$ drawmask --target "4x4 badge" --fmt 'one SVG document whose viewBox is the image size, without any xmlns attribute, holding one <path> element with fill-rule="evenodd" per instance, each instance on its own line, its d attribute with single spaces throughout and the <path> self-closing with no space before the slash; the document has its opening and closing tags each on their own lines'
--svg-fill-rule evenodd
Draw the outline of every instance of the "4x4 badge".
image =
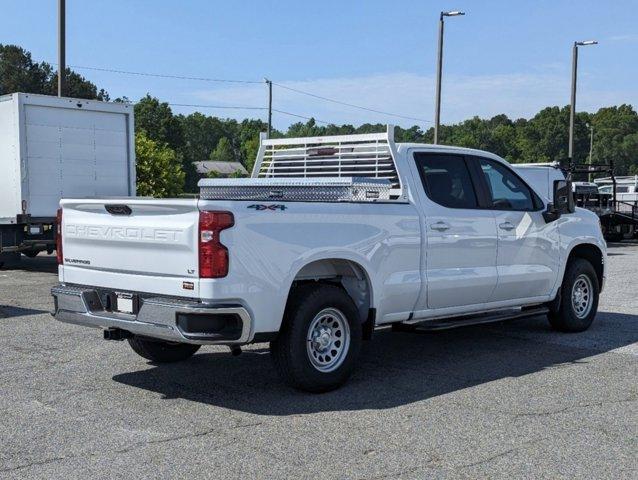
<svg viewBox="0 0 638 480">
<path fill-rule="evenodd" d="M 256 210 L 257 211 L 271 210 L 272 211 L 279 210 L 283 211 L 287 209 L 286 205 L 280 204 L 252 204 L 247 207 L 247 208 L 251 208 Z"/>
</svg>

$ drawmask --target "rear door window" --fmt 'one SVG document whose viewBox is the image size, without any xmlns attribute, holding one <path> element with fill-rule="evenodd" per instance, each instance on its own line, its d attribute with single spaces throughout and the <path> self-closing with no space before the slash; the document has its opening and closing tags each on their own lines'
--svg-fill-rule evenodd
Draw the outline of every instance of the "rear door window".
<svg viewBox="0 0 638 480">
<path fill-rule="evenodd" d="M 430 199 L 440 205 L 450 208 L 478 208 L 478 203 L 476 193 L 469 170 L 464 157 L 460 155 L 450 155 L 423 153 L 416 152 L 414 156 L 426 194 Z"/>
</svg>

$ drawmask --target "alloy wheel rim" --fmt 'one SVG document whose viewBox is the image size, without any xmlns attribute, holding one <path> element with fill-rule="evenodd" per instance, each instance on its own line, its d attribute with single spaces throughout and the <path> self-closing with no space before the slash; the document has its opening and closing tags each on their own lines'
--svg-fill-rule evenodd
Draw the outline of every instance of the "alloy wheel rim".
<svg viewBox="0 0 638 480">
<path fill-rule="evenodd" d="M 593 300 L 593 289 L 591 281 L 587 275 L 581 274 L 576 279 L 573 285 L 571 297 L 572 301 L 572 308 L 576 316 L 580 319 L 585 318 L 591 311 Z"/>
<path fill-rule="evenodd" d="M 327 308 L 322 310 L 313 318 L 308 329 L 307 336 L 307 353 L 310 361 L 314 368 L 325 373 L 336 370 L 344 361 L 348 352 L 350 341 L 350 330 L 348 322 L 344 314 L 339 310 L 335 308 Z"/>
</svg>

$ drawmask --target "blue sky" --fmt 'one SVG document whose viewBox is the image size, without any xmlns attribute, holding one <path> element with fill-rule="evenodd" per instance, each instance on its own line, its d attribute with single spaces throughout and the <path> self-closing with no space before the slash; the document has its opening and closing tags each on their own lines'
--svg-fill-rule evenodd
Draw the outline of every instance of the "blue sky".
<svg viewBox="0 0 638 480">
<path fill-rule="evenodd" d="M 267 77 L 283 85 L 375 109 L 424 119 L 417 122 L 345 107 L 274 87 L 274 107 L 282 110 L 336 123 L 385 122 L 428 127 L 433 117 L 434 82 L 438 15 L 441 10 L 463 9 L 468 15 L 446 20 L 442 122 L 456 122 L 475 115 L 487 117 L 503 112 L 513 117 L 529 117 L 545 105 L 568 104 L 572 41 L 596 38 L 601 44 L 580 50 L 578 110 L 594 110 L 604 105 L 630 103 L 638 107 L 638 0 L 438 1 L 434 0 L 278 1 L 262 1 L 67 0 L 67 64 L 202 77 L 257 80 Z M 170 103 L 265 107 L 267 90 L 263 84 L 232 84 L 133 76 L 77 69 L 81 73 L 115 97 L 125 95 L 135 101 L 148 92 Z M 36 60 L 56 61 L 56 0 L 0 0 L 3 21 L 0 43 L 16 43 L 31 51 Z M 266 118 L 263 111 L 199 109 L 206 113 L 241 118 L 248 116 Z M 274 125 L 280 129 L 299 119 L 275 112 Z M 174 106 L 176 112 L 188 113 L 195 108 Z"/>
</svg>

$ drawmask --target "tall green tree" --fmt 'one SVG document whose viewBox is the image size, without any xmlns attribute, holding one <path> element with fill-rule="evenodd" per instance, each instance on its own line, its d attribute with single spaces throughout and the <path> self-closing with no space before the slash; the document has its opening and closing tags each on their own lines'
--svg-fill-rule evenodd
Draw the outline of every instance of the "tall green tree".
<svg viewBox="0 0 638 480">
<path fill-rule="evenodd" d="M 184 188 L 186 192 L 192 193 L 197 191 L 198 176 L 192 160 L 186 157 L 185 153 L 186 147 L 184 136 L 183 125 L 179 118 L 173 114 L 172 110 L 167 102 L 162 102 L 158 99 L 148 94 L 134 106 L 136 132 L 143 132 L 150 139 L 168 146 L 174 151 L 185 175 L 185 184 Z"/>
<path fill-rule="evenodd" d="M 138 131 L 135 136 L 136 165 L 137 177 L 137 194 L 141 196 L 150 196 L 158 198 L 173 197 L 182 193 L 184 188 L 185 174 L 176 153 L 167 145 L 150 139 L 144 131 Z"/>
<path fill-rule="evenodd" d="M 181 123 L 178 118 L 174 116 L 169 104 L 147 94 L 135 104 L 134 108 L 136 132 L 143 131 L 149 139 L 166 144 L 171 148 L 175 150 L 183 149 L 184 143 L 184 137 Z"/>
<path fill-rule="evenodd" d="M 594 146 L 592 158 L 594 162 L 605 163 L 612 159 L 619 174 L 633 174 L 638 173 L 638 115 L 631 105 L 621 105 L 617 106 L 602 108 L 592 116 L 591 123 L 594 133 Z"/>
<path fill-rule="evenodd" d="M 45 62 L 34 62 L 29 52 L 16 45 L 0 45 L 0 95 L 18 92 L 51 95 L 57 95 L 57 71 L 49 64 Z M 105 101 L 109 101 L 109 94 L 103 89 L 98 90 L 95 84 L 87 80 L 82 76 L 67 67 L 66 72 L 66 89 L 65 96 L 76 98 L 93 99 Z"/>
<path fill-rule="evenodd" d="M 233 147 L 230 141 L 227 137 L 222 137 L 219 141 L 215 149 L 210 156 L 210 160 L 228 162 L 235 161 L 235 159 Z"/>
<path fill-rule="evenodd" d="M 183 151 L 185 159 L 191 162 L 209 159 L 216 146 L 219 141 L 226 133 L 224 126 L 224 121 L 218 118 L 206 115 L 196 112 L 186 116 L 179 116 L 184 142 Z"/>
</svg>

